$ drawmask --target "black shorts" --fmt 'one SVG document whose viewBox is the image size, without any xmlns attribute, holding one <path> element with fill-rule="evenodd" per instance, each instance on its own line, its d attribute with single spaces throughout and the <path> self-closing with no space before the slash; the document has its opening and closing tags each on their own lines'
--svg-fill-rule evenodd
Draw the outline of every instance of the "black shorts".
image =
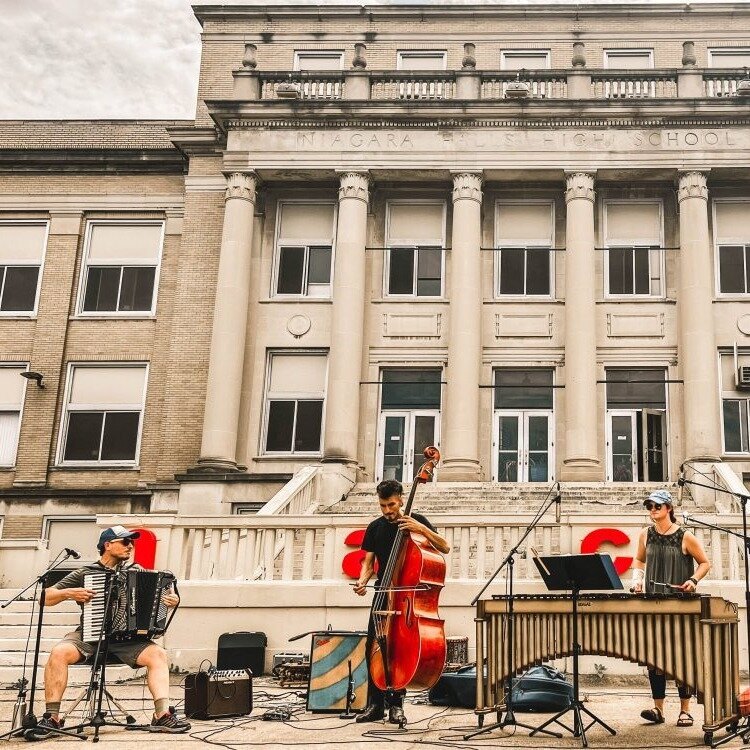
<svg viewBox="0 0 750 750">
<path fill-rule="evenodd" d="M 118 641 L 109 642 L 108 653 L 115 656 L 123 662 L 134 669 L 140 668 L 137 662 L 138 657 L 146 647 L 153 644 L 152 640 L 145 638 L 138 638 L 130 640 L 117 642 Z M 66 634 L 60 643 L 72 643 L 78 650 L 84 659 L 90 659 L 95 655 L 97 644 L 83 641 L 81 629 L 78 629 L 70 633 Z"/>
</svg>

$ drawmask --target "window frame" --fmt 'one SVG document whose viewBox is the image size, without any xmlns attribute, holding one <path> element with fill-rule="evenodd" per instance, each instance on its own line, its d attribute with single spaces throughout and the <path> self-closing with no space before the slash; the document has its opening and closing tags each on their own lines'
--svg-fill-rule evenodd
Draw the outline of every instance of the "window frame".
<svg viewBox="0 0 750 750">
<path fill-rule="evenodd" d="M 300 67 L 301 58 L 308 57 L 321 58 L 338 57 L 338 67 L 332 67 L 329 71 L 344 70 L 344 50 L 338 50 L 334 49 L 328 50 L 318 50 L 294 49 L 293 70 L 296 72 L 311 73 L 327 71 L 308 71 Z"/>
<path fill-rule="evenodd" d="M 398 71 L 419 73 L 420 72 L 427 72 L 447 70 L 447 50 L 431 49 L 398 49 L 396 55 L 396 68 Z M 421 71 L 417 70 L 405 69 L 403 65 L 404 58 L 408 58 L 411 56 L 415 57 L 424 56 L 432 56 L 441 58 L 441 66 L 433 68 L 426 68 Z"/>
<path fill-rule="evenodd" d="M 747 285 L 747 290 L 743 293 L 737 292 L 721 292 L 720 264 L 720 247 L 725 246 L 737 246 L 741 245 L 746 248 L 750 247 L 750 233 L 746 238 L 742 239 L 729 236 L 725 237 L 720 236 L 717 215 L 717 206 L 721 203 L 740 203 L 745 204 L 747 209 L 750 210 L 750 197 L 741 197 L 739 198 L 715 198 L 712 202 L 711 210 L 712 232 L 712 239 L 714 251 L 714 275 L 715 279 L 714 292 L 716 297 L 728 301 L 733 300 L 746 302 L 750 296 L 750 285 Z M 748 263 L 748 249 L 745 253 L 745 263 Z M 747 284 L 747 274 L 745 278 Z"/>
<path fill-rule="evenodd" d="M 16 435 L 16 444 L 15 455 L 11 464 L 4 464 L 0 463 L 0 470 L 6 470 L 15 468 L 17 464 L 18 452 L 25 402 L 29 383 L 28 379 L 24 379 L 20 405 L 18 411 L 18 421 Z M 1 361 L 0 368 L 7 369 L 18 369 L 24 372 L 29 372 L 30 362 L 12 361 Z M 1 409 L 0 411 L 6 411 Z"/>
<path fill-rule="evenodd" d="M 604 300 L 666 300 L 667 294 L 665 253 L 664 204 L 661 198 L 628 200 L 618 199 L 607 199 L 603 201 L 601 209 L 601 224 L 602 246 L 604 250 L 603 277 Z M 654 204 L 658 205 L 659 233 L 658 246 L 650 245 L 646 240 L 637 243 L 619 242 L 610 243 L 608 239 L 608 205 L 622 205 L 645 204 Z M 612 293 L 610 290 L 609 249 L 647 249 L 649 261 L 649 293 L 645 294 Z M 651 262 L 652 251 L 657 251 L 659 260 L 659 278 L 662 291 L 658 295 L 650 293 L 651 283 L 653 278 Z M 633 268 L 633 287 L 635 291 L 635 268 Z M 632 261 L 635 265 L 635 253 Z"/>
<path fill-rule="evenodd" d="M 338 203 L 332 200 L 320 199 L 286 199 L 277 201 L 274 235 L 274 245 L 271 275 L 270 297 L 279 300 L 300 300 L 323 301 L 332 299 L 334 278 L 338 219 Z M 333 213 L 332 230 L 330 240 L 307 239 L 304 245 L 299 241 L 291 241 L 287 244 L 282 245 L 281 226 L 283 206 L 292 204 L 311 205 L 333 205 Z M 303 276 L 303 284 L 305 291 L 298 294 L 282 293 L 277 292 L 282 247 L 304 247 Z M 310 249 L 314 247 L 328 247 L 327 241 L 330 241 L 331 253 L 331 259 L 328 295 L 309 296 L 309 284 L 308 280 Z"/>
<path fill-rule="evenodd" d="M 740 68 L 733 66 L 728 67 L 716 65 L 714 56 L 718 54 L 720 58 L 722 54 L 747 55 L 749 59 L 747 67 L 750 67 L 750 47 L 739 47 L 735 48 L 731 47 L 709 47 L 707 51 L 707 58 L 708 68 L 725 69 L 730 69 L 737 70 L 747 66 L 740 66 Z"/>
<path fill-rule="evenodd" d="M 556 267 L 554 250 L 556 226 L 556 208 L 554 199 L 500 199 L 495 200 L 493 223 L 493 295 L 495 300 L 520 301 L 526 300 L 537 301 L 550 301 L 555 299 L 555 271 Z M 503 249 L 524 249 L 524 271 L 523 286 L 527 289 L 527 281 L 528 255 L 525 250 L 542 249 L 549 249 L 549 290 L 547 294 L 501 294 L 501 253 Z M 498 237 L 500 225 L 499 218 L 499 206 L 504 205 L 548 205 L 551 210 L 551 232 L 548 243 L 540 238 L 529 241 L 524 245 L 507 245 L 501 248 Z"/>
<path fill-rule="evenodd" d="M 325 442 L 325 425 L 327 401 L 327 391 L 330 362 L 329 349 L 304 349 L 275 348 L 267 350 L 266 356 L 264 386 L 263 390 L 262 419 L 260 438 L 259 455 L 263 457 L 286 457 L 292 460 L 303 458 L 322 458 Z M 286 393 L 282 396 L 272 397 L 270 390 L 273 361 L 273 357 L 278 355 L 307 356 L 323 356 L 326 360 L 326 369 L 323 393 L 321 397 L 311 397 L 309 393 L 293 392 Z M 295 419 L 291 451 L 272 451 L 266 449 L 269 423 L 270 406 L 271 400 L 282 401 L 295 401 Z M 320 449 L 316 451 L 294 451 L 294 437 L 297 427 L 296 419 L 297 409 L 296 404 L 300 401 L 317 401 L 322 400 L 320 435 Z"/>
<path fill-rule="evenodd" d="M 166 221 L 162 219 L 87 219 L 86 224 L 78 287 L 78 295 L 75 318 L 113 318 L 152 319 L 156 317 L 156 310 L 166 232 Z M 84 311 L 89 270 L 92 265 L 97 267 L 132 268 L 152 267 L 155 269 L 150 310 L 133 311 Z M 91 238 L 93 233 L 93 227 L 99 225 L 122 226 L 161 226 L 158 252 L 155 264 L 142 263 L 132 264 L 125 264 L 121 262 L 102 262 L 90 263 Z M 118 292 L 117 303 L 119 304 L 122 288 L 122 272 L 121 270 Z"/>
<path fill-rule="evenodd" d="M 447 225 L 447 202 L 440 199 L 394 199 L 386 201 L 385 242 L 385 256 L 383 266 L 383 297 L 390 300 L 425 300 L 436 301 L 445 299 L 446 247 Z M 397 242 L 391 243 L 390 231 L 391 217 L 391 205 L 440 205 L 442 209 L 442 237 L 433 244 L 428 243 L 422 244 L 406 241 L 410 238 L 400 238 Z M 419 248 L 439 248 L 441 252 L 440 279 L 440 295 L 417 295 Z M 414 249 L 413 270 L 412 293 L 390 293 L 389 288 L 391 249 Z"/>
<path fill-rule="evenodd" d="M 746 456 L 750 455 L 750 439 L 748 435 L 750 430 L 750 396 L 743 398 L 733 398 L 725 397 L 720 395 L 720 406 L 721 408 L 719 417 L 721 426 L 722 448 L 723 455 L 732 456 Z M 725 424 L 724 415 L 724 406 L 725 402 L 744 402 L 745 402 L 744 440 L 748 446 L 748 450 L 742 451 L 731 451 L 727 449 Z M 742 424 L 740 421 L 740 445 L 743 441 Z"/>
<path fill-rule="evenodd" d="M 55 467 L 62 468 L 130 469 L 140 470 L 140 452 L 143 433 L 150 367 L 149 361 L 118 362 L 106 361 L 72 361 L 67 363 L 63 408 L 65 413 L 61 416 L 55 462 Z M 118 460 L 114 461 L 72 461 L 64 459 L 69 423 L 69 416 L 72 411 L 110 413 L 137 411 L 131 404 L 116 404 L 106 405 L 103 409 L 101 404 L 84 404 L 71 409 L 69 401 L 72 391 L 74 371 L 78 368 L 124 368 L 144 370 L 144 377 L 139 424 L 133 461 Z M 100 436 L 99 451 L 100 455 L 104 429 L 104 422 Z"/>
<path fill-rule="evenodd" d="M 509 58 L 525 56 L 544 56 L 545 60 L 544 66 L 539 68 L 524 68 L 523 70 L 531 71 L 536 70 L 547 70 L 551 69 L 551 50 L 547 48 L 535 49 L 517 49 L 508 49 L 500 51 L 500 71 L 520 72 L 521 69 L 507 67 L 507 61 Z"/>
<path fill-rule="evenodd" d="M 38 265 L 39 269 L 33 309 L 29 311 L 6 311 L 0 310 L 0 318 L 16 318 L 35 319 L 38 314 L 38 308 L 44 268 L 45 268 L 46 256 L 50 233 L 50 221 L 46 219 L 0 219 L 0 225 L 44 225 L 45 229 L 42 251 Z M 12 259 L 7 262 L 0 258 L 0 266 L 25 267 L 37 267 L 37 264 L 26 261 L 13 261 Z M 0 303 L 2 299 L 7 272 L 0 277 Z"/>
<path fill-rule="evenodd" d="M 722 358 L 727 357 L 735 358 L 733 348 L 719 347 L 716 353 L 716 361 L 718 389 L 719 411 L 718 415 L 720 430 L 722 455 L 733 457 L 746 457 L 750 455 L 750 391 L 739 391 L 734 381 L 730 384 L 724 385 Z M 724 422 L 724 401 L 746 401 L 746 420 L 745 427 L 748 444 L 748 451 L 728 451 L 726 447 L 726 434 Z M 744 366 L 742 360 L 750 361 L 750 347 L 738 347 L 737 352 L 739 366 Z"/>
<path fill-rule="evenodd" d="M 640 70 L 653 70 L 654 68 L 654 49 L 650 47 L 648 48 L 634 48 L 618 47 L 616 48 L 607 48 L 603 49 L 603 68 L 606 70 L 621 70 L 623 69 L 610 64 L 612 57 L 631 55 L 635 56 L 640 55 L 647 55 L 649 64 Z M 626 69 L 629 70 L 638 70 L 640 69 Z"/>
</svg>

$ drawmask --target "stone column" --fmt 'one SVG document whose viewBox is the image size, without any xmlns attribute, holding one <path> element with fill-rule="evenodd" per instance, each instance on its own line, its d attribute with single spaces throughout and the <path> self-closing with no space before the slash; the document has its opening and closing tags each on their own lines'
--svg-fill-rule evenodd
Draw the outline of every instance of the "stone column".
<svg viewBox="0 0 750 750">
<path fill-rule="evenodd" d="M 356 465 L 359 433 L 359 416 L 360 386 L 364 340 L 364 326 L 366 294 L 366 236 L 369 193 L 369 179 L 366 173 L 348 172 L 341 175 L 340 181 L 335 263 L 333 283 L 333 303 L 325 414 L 324 457 L 322 462 Z"/>
<path fill-rule="evenodd" d="M 236 449 L 250 287 L 251 252 L 256 194 L 256 175 L 249 172 L 230 174 L 227 178 L 227 186 L 213 322 L 201 450 L 197 468 L 209 471 L 236 471 Z"/>
<path fill-rule="evenodd" d="M 679 335 L 679 361 L 682 378 L 684 382 L 683 395 L 685 434 L 685 460 L 701 459 L 717 461 L 721 453 L 721 443 L 719 426 L 720 412 L 716 359 L 717 355 L 713 319 L 713 264 L 708 222 L 708 198 L 705 172 L 688 171 L 680 174 L 678 188 L 680 239 L 678 305 Z"/>
<path fill-rule="evenodd" d="M 604 479 L 598 449 L 598 398 L 596 360 L 595 276 L 594 189 L 594 173 L 576 173 L 567 174 L 566 207 L 565 300 L 565 457 L 562 463 L 561 476 L 562 481 L 595 481 Z"/>
<path fill-rule="evenodd" d="M 481 373 L 481 328 L 482 306 L 481 271 L 481 227 L 482 173 L 455 173 L 453 181 L 453 221 L 450 272 L 450 320 L 448 344 L 448 362 L 442 424 L 442 445 L 444 456 L 439 476 L 442 481 L 481 481 L 481 470 L 479 459 L 479 389 Z"/>
</svg>

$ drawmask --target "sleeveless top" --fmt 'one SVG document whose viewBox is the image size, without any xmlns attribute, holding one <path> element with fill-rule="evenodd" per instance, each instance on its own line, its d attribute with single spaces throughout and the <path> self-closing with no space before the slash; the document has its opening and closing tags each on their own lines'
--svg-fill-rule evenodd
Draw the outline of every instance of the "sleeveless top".
<svg viewBox="0 0 750 750">
<path fill-rule="evenodd" d="M 653 526 L 648 528 L 646 542 L 645 593 L 668 594 L 675 592 L 662 586 L 653 586 L 650 581 L 674 584 L 681 584 L 694 575 L 694 559 L 689 555 L 683 553 L 682 548 L 685 531 L 684 527 L 678 527 L 677 531 L 671 534 L 660 535 Z"/>
</svg>

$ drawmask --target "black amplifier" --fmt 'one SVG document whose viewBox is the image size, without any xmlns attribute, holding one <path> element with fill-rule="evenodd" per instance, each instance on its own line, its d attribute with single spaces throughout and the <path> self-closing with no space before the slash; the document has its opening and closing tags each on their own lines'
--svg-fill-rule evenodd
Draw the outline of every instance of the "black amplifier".
<svg viewBox="0 0 750 750">
<path fill-rule="evenodd" d="M 185 680 L 185 716 L 194 719 L 209 719 L 245 715 L 252 713 L 252 672 L 247 668 L 237 670 L 214 670 L 206 672 L 190 673 Z"/>
</svg>

